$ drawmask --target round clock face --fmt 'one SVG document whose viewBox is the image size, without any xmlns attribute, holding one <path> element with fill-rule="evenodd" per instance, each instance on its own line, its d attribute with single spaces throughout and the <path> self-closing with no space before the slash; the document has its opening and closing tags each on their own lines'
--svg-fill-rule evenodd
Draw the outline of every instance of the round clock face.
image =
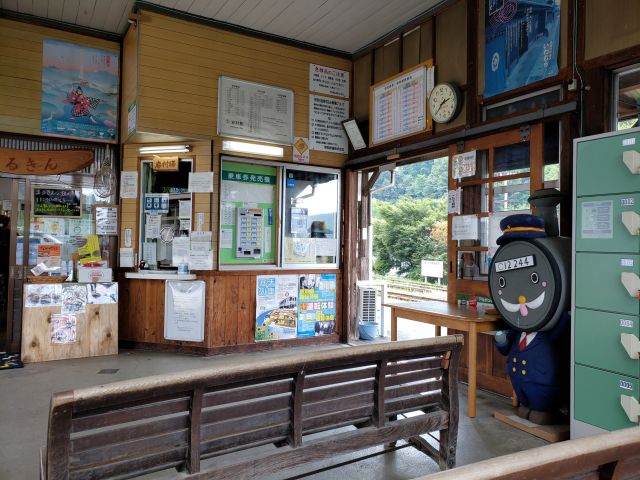
<svg viewBox="0 0 640 480">
<path fill-rule="evenodd" d="M 446 123 L 452 120 L 456 114 L 460 103 L 460 96 L 455 86 L 448 83 L 443 83 L 435 86 L 432 91 L 429 97 L 429 108 L 433 121 L 440 123 Z"/>
<path fill-rule="evenodd" d="M 174 233 L 173 228 L 169 226 L 166 226 L 161 229 L 160 236 L 161 240 L 165 243 L 170 243 L 172 242 L 174 237 Z"/>
</svg>

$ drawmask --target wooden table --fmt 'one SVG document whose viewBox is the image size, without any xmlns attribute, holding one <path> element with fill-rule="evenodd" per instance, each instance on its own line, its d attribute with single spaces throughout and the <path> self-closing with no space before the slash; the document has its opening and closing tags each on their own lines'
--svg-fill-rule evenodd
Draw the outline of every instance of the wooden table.
<svg viewBox="0 0 640 480">
<path fill-rule="evenodd" d="M 423 302 L 395 302 L 385 303 L 384 306 L 391 308 L 391 341 L 397 341 L 397 319 L 401 318 L 436 325 L 436 336 L 440 336 L 442 326 L 468 333 L 468 417 L 476 417 L 477 361 L 477 333 L 497 330 L 501 328 L 502 322 L 499 316 L 482 313 L 476 309 L 465 306 L 459 306 L 440 301 L 425 301 Z"/>
</svg>

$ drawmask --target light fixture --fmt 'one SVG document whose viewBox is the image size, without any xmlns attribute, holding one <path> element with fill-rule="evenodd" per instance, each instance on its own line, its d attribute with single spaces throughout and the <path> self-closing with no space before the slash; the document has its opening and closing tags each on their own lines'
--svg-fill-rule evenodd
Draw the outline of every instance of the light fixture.
<svg viewBox="0 0 640 480">
<path fill-rule="evenodd" d="M 188 153 L 190 150 L 190 145 L 159 145 L 155 146 L 147 146 L 139 148 L 139 154 L 154 154 L 177 153 Z"/>
<path fill-rule="evenodd" d="M 273 146 L 236 141 L 231 141 L 223 140 L 223 150 L 243 153 L 263 155 L 277 157 L 284 157 L 284 151 L 282 147 Z"/>
</svg>

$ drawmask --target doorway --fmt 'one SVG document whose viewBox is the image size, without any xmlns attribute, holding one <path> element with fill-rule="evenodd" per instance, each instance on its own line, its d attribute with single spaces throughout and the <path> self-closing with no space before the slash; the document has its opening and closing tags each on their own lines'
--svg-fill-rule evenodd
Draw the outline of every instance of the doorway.
<svg viewBox="0 0 640 480">
<path fill-rule="evenodd" d="M 0 215 L 0 350 L 12 352 L 20 351 L 22 308 L 22 293 L 30 248 L 23 248 L 28 245 L 29 233 L 29 227 L 28 222 L 25 229 L 25 214 L 29 200 L 26 193 L 29 189 L 29 180 L 14 178 L 0 177 L 0 196 L 2 207 Z"/>
</svg>

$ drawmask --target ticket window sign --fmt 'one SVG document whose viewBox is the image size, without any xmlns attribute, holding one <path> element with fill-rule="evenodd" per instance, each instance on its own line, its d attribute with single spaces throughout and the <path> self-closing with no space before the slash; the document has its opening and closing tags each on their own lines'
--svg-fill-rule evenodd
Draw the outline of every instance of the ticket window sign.
<svg viewBox="0 0 640 480">
<path fill-rule="evenodd" d="M 170 157 L 154 156 L 152 163 L 152 171 L 179 171 L 179 157 Z"/>
</svg>

